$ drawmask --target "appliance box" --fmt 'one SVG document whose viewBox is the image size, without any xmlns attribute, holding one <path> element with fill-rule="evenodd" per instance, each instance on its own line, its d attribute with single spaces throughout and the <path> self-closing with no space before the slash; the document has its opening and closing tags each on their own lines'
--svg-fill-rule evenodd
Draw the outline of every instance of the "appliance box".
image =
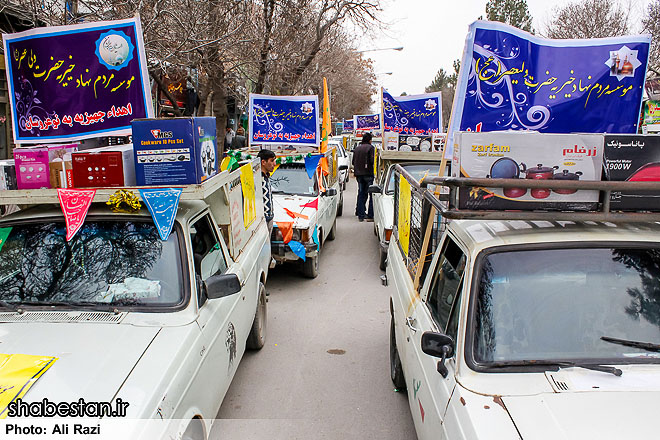
<svg viewBox="0 0 660 440">
<path fill-rule="evenodd" d="M 15 160 L 11 159 L 4 160 L 0 160 L 0 190 L 16 190 L 17 188 L 15 164 Z"/>
<path fill-rule="evenodd" d="M 457 142 L 452 163 L 452 173 L 453 177 L 583 180 L 601 180 L 601 174 L 603 155 L 603 135 L 595 134 L 549 134 L 534 132 L 508 131 L 506 132 L 461 132 L 457 134 Z M 498 188 L 459 188 L 459 209 L 504 209 L 527 210 L 541 209 L 550 210 L 596 210 L 598 203 L 599 195 L 598 191 L 552 191 L 548 189 Z"/>
<path fill-rule="evenodd" d="M 431 135 L 415 135 L 399 134 L 399 151 L 417 151 L 428 152 L 432 151 L 432 145 L 433 140 Z"/>
<path fill-rule="evenodd" d="M 190 117 L 188 118 L 149 119 L 137 119 L 132 122 L 136 177 L 138 185 L 171 185 L 198 184 L 218 173 L 218 160 L 216 154 L 216 121 L 214 117 Z"/>
<path fill-rule="evenodd" d="M 625 135 L 609 134 L 605 136 L 604 159 L 604 175 L 606 180 L 619 181 L 660 181 L 660 135 Z M 654 194 L 650 192 L 611 192 L 611 210 L 637 210 L 660 211 L 660 194 Z"/>
<path fill-rule="evenodd" d="M 76 188 L 95 187 L 113 187 L 136 186 L 132 144 L 121 145 L 97 148 L 74 153 L 72 155 L 73 183 Z"/>
<path fill-rule="evenodd" d="M 14 156 L 16 168 L 17 186 L 18 189 L 29 189 L 50 188 L 50 175 L 49 166 L 50 162 L 78 149 L 78 144 L 62 144 L 58 145 L 41 145 L 30 147 L 19 147 L 14 149 Z"/>
</svg>

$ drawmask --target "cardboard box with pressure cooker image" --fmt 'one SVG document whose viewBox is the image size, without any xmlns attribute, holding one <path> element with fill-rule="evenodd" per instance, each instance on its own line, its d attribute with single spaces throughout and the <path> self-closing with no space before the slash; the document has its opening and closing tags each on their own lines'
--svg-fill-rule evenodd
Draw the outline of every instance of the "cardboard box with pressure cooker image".
<svg viewBox="0 0 660 440">
<path fill-rule="evenodd" d="M 454 177 L 564 180 L 660 181 L 660 135 L 548 134 L 509 131 L 505 132 L 462 132 L 457 135 L 452 167 Z M 459 209 L 505 209 L 528 210 L 532 209 L 563 210 L 592 210 L 597 208 L 600 194 L 596 191 L 588 191 L 511 188 L 460 188 L 459 193 Z M 619 193 L 611 195 L 611 210 L 660 210 L 660 195 L 647 193 Z"/>
</svg>

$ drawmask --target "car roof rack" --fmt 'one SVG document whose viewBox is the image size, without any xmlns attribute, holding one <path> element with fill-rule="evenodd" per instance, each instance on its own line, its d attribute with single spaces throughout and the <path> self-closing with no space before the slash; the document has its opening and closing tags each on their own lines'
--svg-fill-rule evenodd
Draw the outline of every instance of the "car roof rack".
<svg viewBox="0 0 660 440">
<path fill-rule="evenodd" d="M 396 169 L 410 184 L 419 195 L 433 205 L 444 219 L 507 220 L 583 221 L 612 222 L 660 222 L 660 212 L 636 211 L 632 212 L 612 211 L 610 205 L 610 196 L 613 191 L 630 192 L 643 192 L 660 194 L 660 182 L 596 181 L 515 179 L 470 178 L 427 176 L 420 183 L 400 165 L 396 165 Z M 470 188 L 485 187 L 494 188 L 555 189 L 586 190 L 599 191 L 601 198 L 596 211 L 558 210 L 529 210 L 525 211 L 505 210 L 467 210 L 458 208 L 458 188 Z M 439 194 L 438 190 L 431 192 L 428 188 L 429 184 L 449 188 L 449 194 Z"/>
</svg>

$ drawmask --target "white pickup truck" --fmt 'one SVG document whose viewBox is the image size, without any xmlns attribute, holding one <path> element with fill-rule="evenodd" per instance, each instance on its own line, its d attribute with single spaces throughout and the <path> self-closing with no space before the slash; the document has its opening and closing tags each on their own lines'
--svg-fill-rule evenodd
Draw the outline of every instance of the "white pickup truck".
<svg viewBox="0 0 660 440">
<path fill-rule="evenodd" d="M 390 371 L 395 386 L 406 391 L 419 440 L 458 439 L 497 439 L 654 438 L 657 434 L 653 424 L 660 395 L 660 241 L 659 214 L 598 212 L 461 212 L 450 207 L 442 215 L 453 220 L 434 225 L 428 259 L 420 248 L 427 223 L 418 221 L 414 206 L 425 209 L 434 197 L 407 174 L 414 202 L 410 217 L 406 213 L 409 197 L 398 185 L 404 175 L 398 174 L 396 196 L 402 195 L 402 216 L 397 219 L 388 252 L 387 274 L 383 280 L 391 292 Z M 597 189 L 602 183 L 608 191 L 632 182 L 555 182 L 553 188 Z M 660 191 L 659 182 L 634 182 L 650 188 Z M 423 273 L 419 287 L 414 284 L 418 269 Z M 544 182 L 524 182 L 529 187 Z M 432 207 L 443 210 L 436 199 Z"/>
<path fill-rule="evenodd" d="M 409 173 L 418 180 L 425 176 L 437 176 L 442 158 L 442 153 L 423 152 L 389 151 L 378 148 L 377 153 L 377 174 L 375 184 L 370 187 L 368 191 L 372 194 L 374 211 L 374 232 L 379 242 L 379 266 L 381 270 L 385 270 L 387 251 L 392 231 L 394 216 L 394 166 L 399 163 Z"/>
<path fill-rule="evenodd" d="M 172 438 L 204 439 L 210 429 L 246 348 L 259 349 L 265 344 L 267 311 L 265 286 L 270 258 L 270 245 L 260 194 L 253 199 L 256 217 L 246 228 L 243 216 L 243 204 L 251 195 L 242 193 L 241 172 L 224 172 L 198 185 L 187 185 L 183 190 L 173 230 L 167 241 L 162 241 L 146 206 L 133 214 L 112 213 L 104 203 L 117 189 L 98 189 L 84 224 L 70 242 L 65 240 L 66 228 L 55 190 L 5 191 L 0 194 L 0 202 L 31 207 L 1 219 L 0 228 L 11 228 L 0 252 L 0 329 L 3 354 L 17 353 L 58 358 L 22 399 L 27 402 L 76 402 L 81 398 L 88 402 L 128 403 L 125 416 L 129 419 L 163 419 Z M 254 188 L 260 189 L 261 175 L 258 161 L 244 166 L 252 169 Z M 141 437 L 136 431 L 130 438 Z"/>
<path fill-rule="evenodd" d="M 326 155 L 329 160 L 329 174 L 319 177 L 319 170 L 310 178 L 306 170 L 304 160 L 300 159 L 282 163 L 271 176 L 271 181 L 273 194 L 274 224 L 271 240 L 272 255 L 278 264 L 289 262 L 301 263 L 304 277 L 313 278 L 318 277 L 319 269 L 320 252 L 326 240 L 334 240 L 336 236 L 336 217 L 341 216 L 343 209 L 343 193 L 340 189 L 338 175 L 344 168 L 338 165 L 336 151 L 333 147 Z M 285 241 L 277 222 L 293 223 L 292 240 L 299 242 L 304 246 L 306 257 L 304 261 L 293 252 Z M 314 241 L 314 230 L 318 239 L 318 243 Z M 303 206 L 316 203 L 316 207 Z M 299 213 L 303 216 L 293 216 Z"/>
</svg>

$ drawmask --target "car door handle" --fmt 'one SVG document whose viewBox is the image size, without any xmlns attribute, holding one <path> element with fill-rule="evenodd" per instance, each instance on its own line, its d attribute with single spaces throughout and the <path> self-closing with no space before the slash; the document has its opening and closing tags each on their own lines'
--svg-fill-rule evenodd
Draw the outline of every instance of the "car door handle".
<svg viewBox="0 0 660 440">
<path fill-rule="evenodd" d="M 417 332 L 419 329 L 413 326 L 416 321 L 416 319 L 412 317 L 407 317 L 406 320 L 406 326 L 410 328 L 413 332 Z"/>
</svg>

